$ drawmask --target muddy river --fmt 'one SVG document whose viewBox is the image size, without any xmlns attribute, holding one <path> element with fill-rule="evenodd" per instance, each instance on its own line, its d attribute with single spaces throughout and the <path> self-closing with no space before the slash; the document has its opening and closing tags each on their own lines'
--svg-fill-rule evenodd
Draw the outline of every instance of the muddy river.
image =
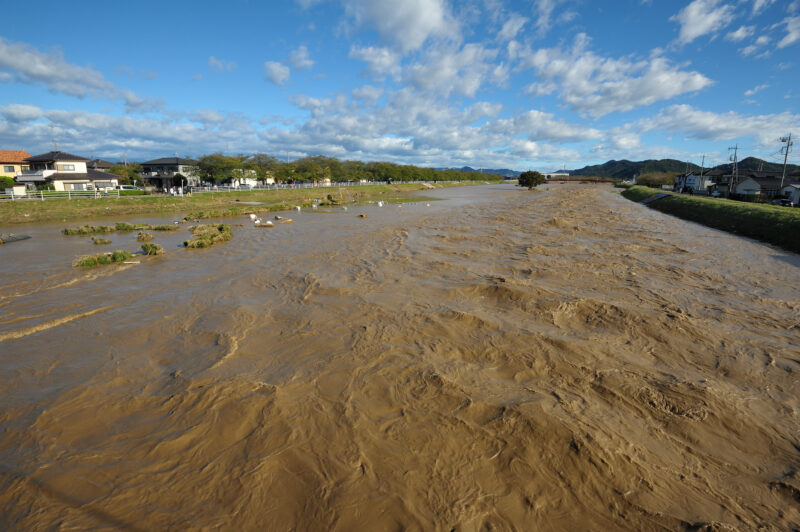
<svg viewBox="0 0 800 532">
<path fill-rule="evenodd" d="M 104 249 L 138 249 L 135 233 L 112 233 L 110 247 L 94 246 L 88 238 L 60 236 L 63 224 L 0 228 L 34 237 L 0 247 L 0 528 L 7 530 L 95 529 L 350 530 L 533 530 L 790 529 L 800 524 L 800 255 L 669 217 L 626 200 L 607 187 L 555 185 L 533 194 L 501 184 L 434 191 L 443 201 L 288 214 L 296 223 L 262 230 L 239 218 L 233 240 L 208 249 L 182 249 L 188 230 L 155 235 L 167 254 L 124 266 L 81 270 L 70 267 L 75 256 Z"/>
</svg>

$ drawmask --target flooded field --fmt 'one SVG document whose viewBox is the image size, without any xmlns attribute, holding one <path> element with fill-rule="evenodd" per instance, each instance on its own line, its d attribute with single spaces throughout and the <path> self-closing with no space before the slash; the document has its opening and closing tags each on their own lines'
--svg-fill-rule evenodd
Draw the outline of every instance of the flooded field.
<svg viewBox="0 0 800 532">
<path fill-rule="evenodd" d="M 85 270 L 70 268 L 75 256 L 109 249 L 137 249 L 136 233 L 110 234 L 111 246 L 94 246 L 88 238 L 60 236 L 61 225 L 1 228 L 34 238 L 0 247 L 0 528 L 16 530 L 82 529 L 457 530 L 562 530 L 757 529 L 787 530 L 800 524 L 800 256 L 673 218 L 622 199 L 609 188 L 555 185 L 537 194 L 501 185 L 435 191 L 445 201 L 288 214 L 296 223 L 258 230 L 242 218 L 232 241 L 199 251 L 179 248 L 189 231 L 155 235 L 167 255 L 140 259 L 142 263 Z"/>
</svg>

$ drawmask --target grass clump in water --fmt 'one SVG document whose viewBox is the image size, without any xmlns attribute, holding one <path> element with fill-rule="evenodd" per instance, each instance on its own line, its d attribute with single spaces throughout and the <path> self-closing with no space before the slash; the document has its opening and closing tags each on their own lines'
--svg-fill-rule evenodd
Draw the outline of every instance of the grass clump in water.
<svg viewBox="0 0 800 532">
<path fill-rule="evenodd" d="M 123 262 L 132 258 L 132 253 L 122 250 L 115 250 L 117 251 L 93 255 L 88 255 L 80 257 L 73 263 L 74 267 L 88 268 L 97 266 Z"/>
<path fill-rule="evenodd" d="M 160 255 L 164 253 L 163 247 L 156 243 L 143 243 L 141 248 L 145 255 Z"/>
<path fill-rule="evenodd" d="M 116 230 L 119 231 L 133 231 L 135 228 L 135 226 L 129 223 L 125 222 L 116 222 Z"/>
<path fill-rule="evenodd" d="M 148 242 L 150 241 L 154 238 L 152 234 L 142 231 L 140 231 L 137 236 L 137 240 L 141 242 Z"/>
<path fill-rule="evenodd" d="M 112 240 L 99 237 L 97 237 L 93 236 L 91 239 L 94 244 L 97 245 L 106 245 L 111 243 L 111 241 Z"/>
<path fill-rule="evenodd" d="M 194 239 L 185 241 L 184 245 L 189 248 L 208 248 L 216 243 L 231 240 L 232 236 L 232 232 L 230 226 L 226 224 L 206 224 L 204 225 L 198 225 L 191 228 Z"/>
<path fill-rule="evenodd" d="M 178 225 L 174 225 L 162 224 L 163 225 L 158 225 L 150 226 L 149 229 L 155 231 L 174 231 L 178 229 L 179 227 Z"/>
<path fill-rule="evenodd" d="M 61 233 L 68 236 L 77 235 L 86 235 L 98 233 L 107 233 L 115 231 L 115 227 L 111 226 L 95 226 L 85 225 L 80 227 L 72 228 L 64 228 Z"/>
</svg>

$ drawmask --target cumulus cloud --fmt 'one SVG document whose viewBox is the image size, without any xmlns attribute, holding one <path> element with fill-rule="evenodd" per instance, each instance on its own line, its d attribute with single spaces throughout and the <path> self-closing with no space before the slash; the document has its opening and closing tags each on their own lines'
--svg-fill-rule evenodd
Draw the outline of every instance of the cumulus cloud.
<svg viewBox="0 0 800 532">
<path fill-rule="evenodd" d="M 534 7 L 534 11 L 536 16 L 535 25 L 537 32 L 540 37 L 546 35 L 551 25 L 551 19 L 554 11 L 560 0 L 536 0 Z"/>
<path fill-rule="evenodd" d="M 779 25 L 784 25 L 786 30 L 786 34 L 778 43 L 778 48 L 784 48 L 800 40 L 800 16 L 793 17 L 789 17 L 783 20 Z"/>
<path fill-rule="evenodd" d="M 346 14 L 359 26 L 363 25 L 375 28 L 382 38 L 404 53 L 419 49 L 430 37 L 443 37 L 451 39 L 458 39 L 458 24 L 450 12 L 444 0 L 384 0 L 380 2 L 369 0 L 343 0 Z"/>
<path fill-rule="evenodd" d="M 737 42 L 741 41 L 753 35 L 755 28 L 754 26 L 743 26 L 745 25 L 739 27 L 736 31 L 729 33 L 725 36 L 725 39 L 730 41 Z"/>
<path fill-rule="evenodd" d="M 306 46 L 302 45 L 291 52 L 289 62 L 295 69 L 304 70 L 312 68 L 314 64 L 314 60 L 311 60 Z"/>
<path fill-rule="evenodd" d="M 752 13 L 755 15 L 759 14 L 763 10 L 770 5 L 774 3 L 775 0 L 753 0 Z"/>
<path fill-rule="evenodd" d="M 691 138 L 715 140 L 729 140 L 743 137 L 756 139 L 762 147 L 774 146 L 775 140 L 797 125 L 800 120 L 800 115 L 787 112 L 763 115 L 744 115 L 733 111 L 721 113 L 700 110 L 688 105 L 683 104 L 670 106 L 660 111 L 655 117 L 640 121 L 639 125 L 642 131 L 660 129 L 688 134 Z"/>
<path fill-rule="evenodd" d="M 760 91 L 765 89 L 769 87 L 771 85 L 767 84 L 763 84 L 755 87 L 744 92 L 744 95 L 749 97 L 754 95 Z"/>
<path fill-rule="evenodd" d="M 539 79 L 539 85 L 533 85 L 532 90 L 552 88 L 547 82 L 557 83 L 560 97 L 570 107 L 588 116 L 599 117 L 614 112 L 627 111 L 680 95 L 700 90 L 712 84 L 711 80 L 696 71 L 686 71 L 658 54 L 646 60 L 633 60 L 629 58 L 609 58 L 600 56 L 586 49 L 590 40 L 585 34 L 578 34 L 571 50 L 556 48 L 527 51 L 520 67 L 534 69 Z"/>
<path fill-rule="evenodd" d="M 741 53 L 745 56 L 749 56 L 754 54 L 763 48 L 767 44 L 770 42 L 770 38 L 767 36 L 759 36 L 753 44 L 741 49 Z"/>
<path fill-rule="evenodd" d="M 222 59 L 218 59 L 211 55 L 208 60 L 208 64 L 210 68 L 214 71 L 218 72 L 233 71 L 237 66 L 235 62 L 227 61 Z"/>
<path fill-rule="evenodd" d="M 42 52 L 24 43 L 14 43 L 0 37 L 0 80 L 8 83 L 17 82 L 28 84 L 42 84 L 52 91 L 79 98 L 91 97 L 100 99 L 121 100 L 125 103 L 127 111 L 147 111 L 160 108 L 162 104 L 160 100 L 136 96 L 135 92 L 117 87 L 99 72 L 90 68 L 78 66 L 68 62 L 58 50 L 48 53 Z"/>
<path fill-rule="evenodd" d="M 680 32 L 676 42 L 681 45 L 685 45 L 704 35 L 713 34 L 730 24 L 734 16 L 735 9 L 732 5 L 720 4 L 720 0 L 695 0 L 669 19 L 680 24 Z"/>
<path fill-rule="evenodd" d="M 290 71 L 288 67 L 278 62 L 270 61 L 264 62 L 264 75 L 266 79 L 275 84 L 281 86 L 289 79 Z"/>
<path fill-rule="evenodd" d="M 567 142 L 575 142 L 600 139 L 604 137 L 604 133 L 596 129 L 574 124 L 569 124 L 562 120 L 555 119 L 554 115 L 536 110 L 530 110 L 511 118 L 497 119 L 487 124 L 486 128 L 490 131 L 511 137 L 523 134 L 530 140 L 537 141 L 545 140 L 558 143 Z"/>
<path fill-rule="evenodd" d="M 452 93 L 473 97 L 484 83 L 502 84 L 508 76 L 507 68 L 502 64 L 495 64 L 494 61 L 498 54 L 498 50 L 485 48 L 478 44 L 471 43 L 458 50 L 433 50 L 419 63 L 409 68 L 409 80 L 416 88 L 426 91 L 431 91 L 444 96 L 448 96 Z"/>
<path fill-rule="evenodd" d="M 498 38 L 502 41 L 509 41 L 515 38 L 519 32 L 529 20 L 528 18 L 513 13 L 504 24 L 498 34 Z"/>
<path fill-rule="evenodd" d="M 365 70 L 365 73 L 374 79 L 381 80 L 388 76 L 395 78 L 399 78 L 401 71 L 401 58 L 399 54 L 388 48 L 380 47 L 366 47 L 362 48 L 355 46 L 351 46 L 349 56 L 366 62 L 368 66 Z"/>
</svg>

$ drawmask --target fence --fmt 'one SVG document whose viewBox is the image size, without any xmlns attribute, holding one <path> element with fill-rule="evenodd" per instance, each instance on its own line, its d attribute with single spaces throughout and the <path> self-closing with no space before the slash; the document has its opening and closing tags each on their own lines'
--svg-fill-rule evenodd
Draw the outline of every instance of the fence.
<svg viewBox="0 0 800 532">
<path fill-rule="evenodd" d="M 107 192 L 99 191 L 61 191 L 44 190 L 40 191 L 28 191 L 23 194 L 17 194 L 13 193 L 7 194 L 0 194 L 0 200 L 19 201 L 41 201 L 57 199 L 89 199 L 112 198 L 117 198 L 121 195 L 119 190 L 111 190 Z"/>
</svg>

